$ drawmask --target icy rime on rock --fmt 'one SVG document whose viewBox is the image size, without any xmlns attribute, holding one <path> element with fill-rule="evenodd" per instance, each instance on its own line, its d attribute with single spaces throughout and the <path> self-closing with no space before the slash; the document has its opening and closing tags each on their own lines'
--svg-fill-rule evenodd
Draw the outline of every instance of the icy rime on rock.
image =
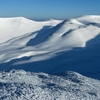
<svg viewBox="0 0 100 100">
<path fill-rule="evenodd" d="M 9 72 L 0 72 L 0 100 L 100 100 L 100 81 L 95 80 L 90 78 L 85 77 L 77 73 L 73 72 L 66 72 L 55 75 L 50 75 L 43 73 L 35 73 L 27 72 L 23 70 L 13 70 Z"/>
</svg>

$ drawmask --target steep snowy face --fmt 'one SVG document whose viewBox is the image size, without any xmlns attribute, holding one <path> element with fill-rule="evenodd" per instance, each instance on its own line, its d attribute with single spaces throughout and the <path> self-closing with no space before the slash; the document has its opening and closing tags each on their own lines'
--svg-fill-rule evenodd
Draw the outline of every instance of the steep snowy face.
<svg viewBox="0 0 100 100">
<path fill-rule="evenodd" d="M 99 81 L 86 77 L 74 72 L 67 72 L 61 73 L 57 75 L 50 75 L 43 73 L 33 73 L 27 72 L 23 70 L 12 70 L 9 72 L 0 72 L 0 99 L 3 100 L 99 100 L 100 98 L 100 81 Z"/>
<path fill-rule="evenodd" d="M 62 21 L 56 20 L 50 20 L 42 22 L 33 21 L 25 18 L 23 17 L 15 17 L 13 18 L 0 18 L 0 43 L 6 42 L 8 40 L 17 36 L 24 35 L 24 34 L 34 32 L 39 30 L 44 26 L 55 26 L 57 24 L 61 22 Z"/>
</svg>

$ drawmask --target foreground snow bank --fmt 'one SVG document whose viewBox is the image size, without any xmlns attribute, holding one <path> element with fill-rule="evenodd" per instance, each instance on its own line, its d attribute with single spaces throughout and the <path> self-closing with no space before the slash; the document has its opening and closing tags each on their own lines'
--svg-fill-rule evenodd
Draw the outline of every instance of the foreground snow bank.
<svg viewBox="0 0 100 100">
<path fill-rule="evenodd" d="M 58 74 L 54 75 L 51 75 L 43 73 L 33 73 L 27 72 L 23 70 L 12 70 L 9 72 L 0 72 L 0 100 L 100 100 L 100 81 L 85 77 L 75 72 L 71 72 L 71 71 Z"/>
</svg>

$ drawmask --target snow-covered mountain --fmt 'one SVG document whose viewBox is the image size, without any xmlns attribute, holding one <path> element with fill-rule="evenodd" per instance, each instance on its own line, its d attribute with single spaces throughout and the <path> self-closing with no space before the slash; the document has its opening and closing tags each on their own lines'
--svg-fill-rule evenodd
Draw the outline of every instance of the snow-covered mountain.
<svg viewBox="0 0 100 100">
<path fill-rule="evenodd" d="M 34 73 L 26 72 L 22 70 L 12 70 L 9 72 L 0 72 L 0 100 L 100 100 L 100 81 L 85 77 L 75 72 L 71 72 L 71 71 L 60 73 L 56 75 L 50 75 L 43 73 Z"/>
<path fill-rule="evenodd" d="M 100 56 L 100 16 L 92 15 L 88 16 L 84 16 L 76 18 L 67 19 L 63 21 L 59 20 L 54 20 L 52 19 L 47 21 L 43 21 L 39 22 L 30 20 L 22 17 L 8 18 L 0 18 L 0 70 L 2 70 L 0 73 L 0 100 L 100 100 L 100 60 L 99 62 Z M 22 69 L 20 70 L 11 70 L 13 69 Z M 83 74 L 84 76 L 77 73 L 76 72 Z M 88 76 L 92 78 L 85 77 L 85 76 Z"/>
<path fill-rule="evenodd" d="M 52 20 L 54 19 L 42 22 L 34 21 L 33 21 L 23 17 L 14 17 L 12 18 L 0 18 L 0 43 L 2 43 L 12 38 L 23 35 L 29 33 L 35 32 L 39 30 L 44 26 L 54 26 L 58 24 L 58 23 L 62 21 L 58 20 Z"/>
<path fill-rule="evenodd" d="M 1 27 L 0 32 L 0 43 L 1 41 L 0 48 L 0 68 L 1 70 L 8 69 L 20 69 L 37 72 L 56 73 L 62 72 L 66 70 L 70 70 L 78 72 L 84 75 L 86 75 L 95 78 L 100 79 L 100 66 L 99 68 L 100 62 L 99 63 L 100 53 L 100 46 L 99 48 L 100 42 L 100 16 L 92 15 L 88 16 L 83 16 L 81 17 L 68 19 L 63 21 L 55 20 L 50 20 L 42 22 L 38 22 L 27 19 L 22 17 L 14 18 L 1 18 L 0 21 L 1 21 L 0 26 Z"/>
</svg>

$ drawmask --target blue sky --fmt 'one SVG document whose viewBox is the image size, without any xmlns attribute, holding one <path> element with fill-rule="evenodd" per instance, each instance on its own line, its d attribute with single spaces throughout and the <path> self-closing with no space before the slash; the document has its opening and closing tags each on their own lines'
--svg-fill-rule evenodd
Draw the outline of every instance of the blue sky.
<svg viewBox="0 0 100 100">
<path fill-rule="evenodd" d="M 9 17 L 22 16 L 27 18 L 36 19 L 47 19 L 51 18 L 58 19 L 64 19 L 72 17 L 75 17 L 83 15 L 87 15 L 94 14 L 99 15 L 100 13 L 100 0 L 0 0 L 0 17 Z"/>
</svg>

